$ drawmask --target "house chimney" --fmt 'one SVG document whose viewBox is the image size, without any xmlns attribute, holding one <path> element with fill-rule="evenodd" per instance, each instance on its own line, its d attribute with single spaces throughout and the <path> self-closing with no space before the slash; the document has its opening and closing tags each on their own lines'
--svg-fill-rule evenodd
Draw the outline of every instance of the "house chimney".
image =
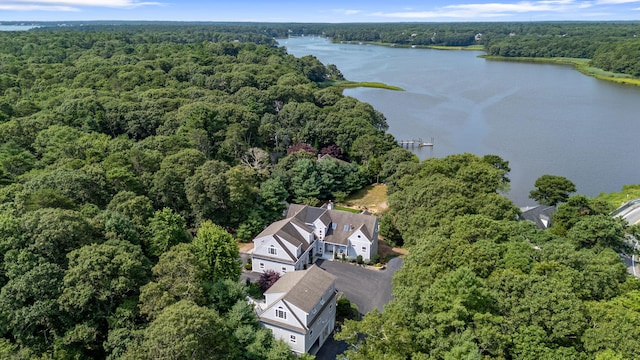
<svg viewBox="0 0 640 360">
<path fill-rule="evenodd" d="M 330 200 L 327 206 L 328 211 L 329 210 L 333 210 L 334 205 L 332 201 Z"/>
</svg>

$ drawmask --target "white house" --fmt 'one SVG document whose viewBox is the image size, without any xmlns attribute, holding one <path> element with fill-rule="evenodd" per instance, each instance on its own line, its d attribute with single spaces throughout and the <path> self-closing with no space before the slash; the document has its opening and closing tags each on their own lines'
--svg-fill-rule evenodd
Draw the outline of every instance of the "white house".
<svg viewBox="0 0 640 360">
<path fill-rule="evenodd" d="M 316 240 L 309 226 L 298 219 L 293 218 L 291 219 L 284 219 L 273 223 L 254 238 L 254 249 L 252 253 L 252 267 L 253 271 L 262 273 L 268 270 L 272 270 L 281 274 L 292 271 L 305 269 L 308 264 L 313 263 L 313 250 L 316 245 Z"/>
<path fill-rule="evenodd" d="M 335 276 L 330 274 L 313 264 L 306 270 L 291 272 L 285 274 L 270 288 L 265 293 L 265 303 L 256 303 L 255 309 L 261 325 L 271 330 L 277 339 L 281 339 L 290 345 L 291 349 L 297 353 L 316 353 L 329 336 L 335 327 L 336 303 Z"/>
<path fill-rule="evenodd" d="M 357 214 L 333 209 L 331 204 L 326 208 L 313 207 L 305 205 L 291 204 L 288 209 L 285 219 L 273 223 L 255 237 L 252 258 L 252 267 L 253 271 L 262 273 L 270 269 L 282 274 L 292 271 L 304 269 L 318 258 L 322 257 L 327 259 L 340 258 L 355 258 L 360 255 L 364 261 L 370 260 L 378 251 L 378 217 L 366 214 Z"/>
</svg>

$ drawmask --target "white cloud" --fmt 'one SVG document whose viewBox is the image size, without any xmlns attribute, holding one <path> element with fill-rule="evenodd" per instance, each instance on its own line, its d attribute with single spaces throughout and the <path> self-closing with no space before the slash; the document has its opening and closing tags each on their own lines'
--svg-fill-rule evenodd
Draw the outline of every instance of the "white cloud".
<svg viewBox="0 0 640 360">
<path fill-rule="evenodd" d="M 11 11 L 51 11 L 68 12 L 79 11 L 79 9 L 77 8 L 66 6 L 56 6 L 46 5 L 28 4 L 4 3 L 0 5 L 0 10 Z"/>
<path fill-rule="evenodd" d="M 640 2 L 640 0 L 597 0 L 596 3 L 596 4 L 601 5 L 617 4 L 621 4 L 636 3 Z"/>
<path fill-rule="evenodd" d="M 555 12 L 557 13 L 568 12 L 593 7 L 593 2 L 587 1 L 565 0 L 545 0 L 541 1 L 522 1 L 514 3 L 499 2 L 489 3 L 473 3 L 444 6 L 428 11 L 379 12 L 371 14 L 371 16 L 408 19 L 456 18 L 493 18 L 511 16 L 515 14 Z M 607 2 L 640 2 L 640 0 L 596 0 Z"/>
<path fill-rule="evenodd" d="M 134 0 L 9 0 L 0 2 L 0 10 L 15 11 L 62 11 L 66 12 L 75 11 L 81 11 L 81 7 L 98 7 L 121 8 L 135 8 L 143 6 L 159 6 L 164 4 L 157 2 L 150 2 Z"/>
<path fill-rule="evenodd" d="M 334 12 L 339 13 L 345 15 L 355 15 L 363 12 L 361 11 L 363 10 L 347 9 L 335 9 Z"/>
</svg>

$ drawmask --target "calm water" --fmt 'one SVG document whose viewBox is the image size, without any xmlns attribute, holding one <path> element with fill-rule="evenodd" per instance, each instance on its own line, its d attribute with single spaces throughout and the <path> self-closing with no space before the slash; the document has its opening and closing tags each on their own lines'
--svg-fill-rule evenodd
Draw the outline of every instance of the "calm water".
<svg viewBox="0 0 640 360">
<path fill-rule="evenodd" d="M 624 184 L 640 183 L 640 163 L 637 159 L 640 149 L 640 88 L 613 84 L 588 77 L 566 66 L 488 61 L 477 57 L 482 52 L 391 48 L 367 45 L 333 44 L 326 39 L 306 37 L 279 40 L 295 56 L 314 55 L 325 64 L 336 64 L 348 80 L 359 81 L 378 81 L 402 87 L 404 92 L 373 89 L 349 89 L 344 94 L 369 103 L 386 115 L 390 131 L 397 139 L 434 138 L 435 147 L 414 150 L 420 158 L 440 157 L 455 153 L 470 152 L 478 155 L 495 154 L 510 162 L 511 191 L 507 195 L 519 206 L 535 204 L 527 197 L 537 177 L 546 174 L 565 176 L 576 184 L 579 193 L 594 196 L 602 192 L 619 191 Z"/>
<path fill-rule="evenodd" d="M 0 25 L 0 31 L 26 31 L 37 27 L 39 26 L 31 25 Z"/>
</svg>

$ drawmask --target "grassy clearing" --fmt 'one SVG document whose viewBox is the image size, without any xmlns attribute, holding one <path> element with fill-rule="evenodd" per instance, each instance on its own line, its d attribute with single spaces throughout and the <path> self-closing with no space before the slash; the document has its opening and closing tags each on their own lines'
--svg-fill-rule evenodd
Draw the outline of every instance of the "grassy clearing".
<svg viewBox="0 0 640 360">
<path fill-rule="evenodd" d="M 348 207 L 340 206 L 334 206 L 334 209 L 337 210 L 345 211 L 353 213 L 360 213 L 361 211 L 361 210 Z"/>
<path fill-rule="evenodd" d="M 630 185 L 625 185 L 620 192 L 607 193 L 603 193 L 599 194 L 596 198 L 600 200 L 604 201 L 610 204 L 614 207 L 617 208 L 627 202 L 635 199 L 640 198 L 640 184 L 634 184 Z"/>
<path fill-rule="evenodd" d="M 338 81 L 326 81 L 320 84 L 321 87 L 335 86 L 343 89 L 346 88 L 356 88 L 361 87 L 372 88 L 376 88 L 397 91 L 404 91 L 404 89 L 399 87 L 379 82 L 357 82 L 351 81 L 342 80 Z"/>
<path fill-rule="evenodd" d="M 387 198 L 387 187 L 383 184 L 376 185 L 370 185 L 350 195 L 345 201 L 343 205 L 350 208 L 355 208 L 359 210 L 367 210 L 372 213 L 376 214 L 380 214 L 388 209 Z"/>
<path fill-rule="evenodd" d="M 432 45 L 424 46 L 424 48 L 439 50 L 461 50 L 480 51 L 484 51 L 484 46 L 482 45 L 459 46 L 448 46 Z"/>
</svg>

